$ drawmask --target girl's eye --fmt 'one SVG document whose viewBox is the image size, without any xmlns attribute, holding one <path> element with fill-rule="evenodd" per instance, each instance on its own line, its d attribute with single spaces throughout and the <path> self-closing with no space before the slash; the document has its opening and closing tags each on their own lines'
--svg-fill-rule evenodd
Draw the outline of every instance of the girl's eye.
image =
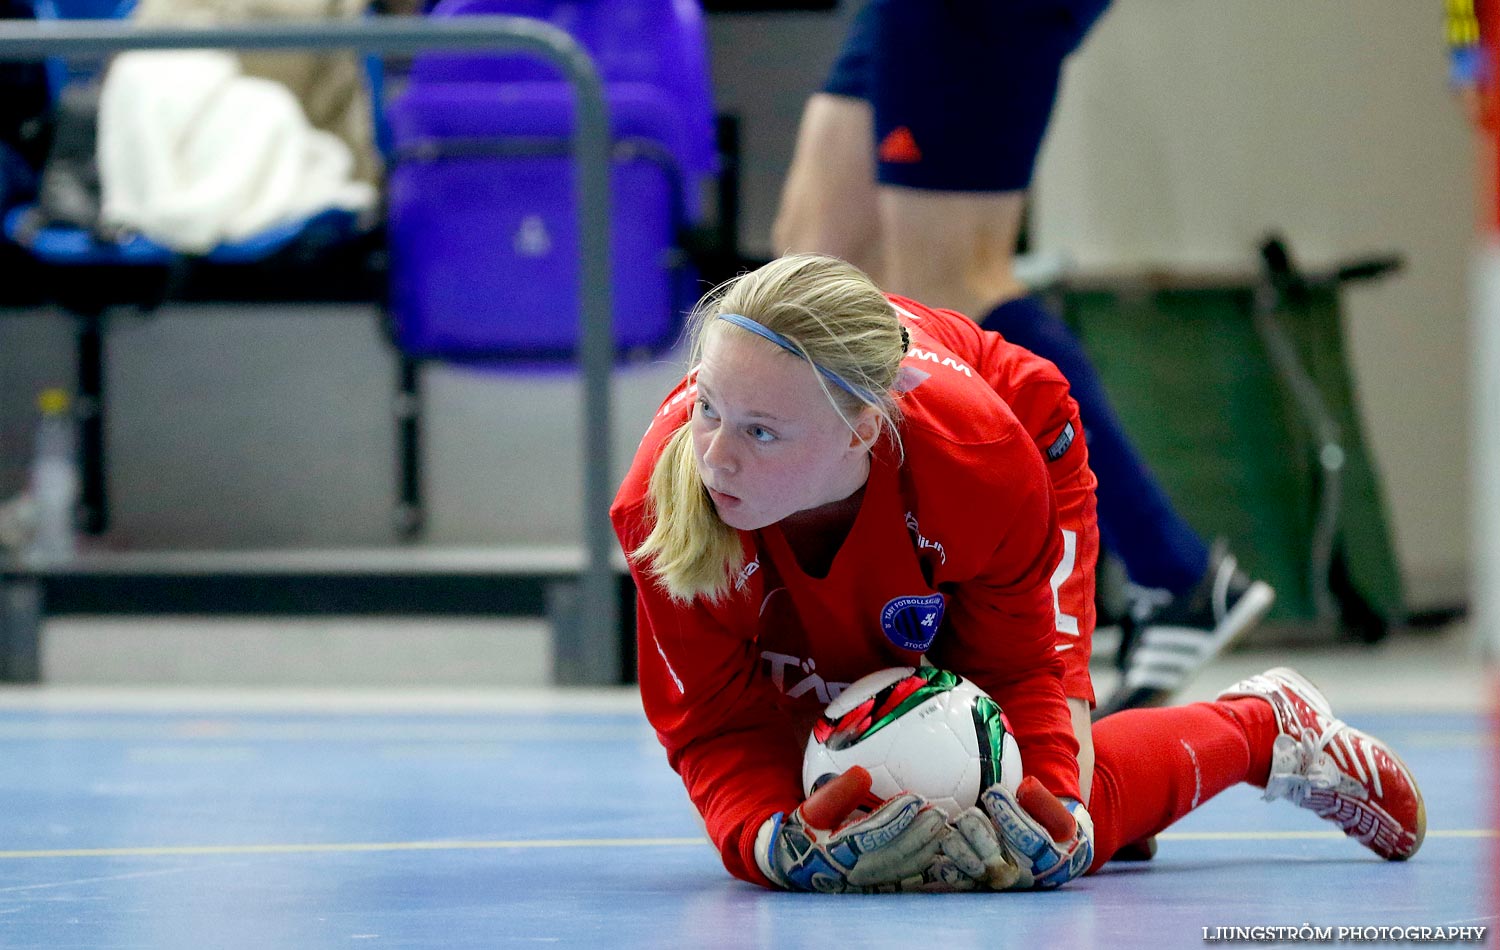
<svg viewBox="0 0 1500 950">
<path fill-rule="evenodd" d="M 760 426 L 751 426 L 747 431 L 755 441 L 764 443 L 773 441 L 777 437 L 769 430 Z"/>
<path fill-rule="evenodd" d="M 705 399 L 699 398 L 697 402 L 699 413 L 709 419 L 718 419 L 717 414 L 713 408 L 709 405 Z"/>
</svg>

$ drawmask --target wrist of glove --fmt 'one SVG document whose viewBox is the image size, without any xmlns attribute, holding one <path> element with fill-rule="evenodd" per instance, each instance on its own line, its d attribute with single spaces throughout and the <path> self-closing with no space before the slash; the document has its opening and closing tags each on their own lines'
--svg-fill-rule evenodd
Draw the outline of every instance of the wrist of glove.
<svg viewBox="0 0 1500 950">
<path fill-rule="evenodd" d="M 761 871 L 775 883 L 790 890 L 832 893 L 919 890 L 973 890 L 978 882 L 959 871 L 954 860 L 945 853 L 943 844 L 953 836 L 953 829 L 939 810 L 915 794 L 902 794 L 881 802 L 871 797 L 869 772 L 856 766 L 828 782 L 791 813 L 774 815 L 759 828 L 755 853 Z"/>
<path fill-rule="evenodd" d="M 1036 778 L 1027 776 L 1014 794 L 998 783 L 981 793 L 979 807 L 970 809 L 953 822 L 956 835 L 946 844 L 945 851 L 964 874 L 975 878 L 991 889 L 1054 888 L 1085 873 L 1093 862 L 1093 823 L 1084 805 L 1073 799 L 1060 799 L 1046 790 Z"/>
</svg>

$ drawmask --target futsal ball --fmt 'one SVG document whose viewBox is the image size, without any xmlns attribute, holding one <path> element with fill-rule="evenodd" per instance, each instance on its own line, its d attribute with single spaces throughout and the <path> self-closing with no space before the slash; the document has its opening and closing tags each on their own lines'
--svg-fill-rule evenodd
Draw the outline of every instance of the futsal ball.
<svg viewBox="0 0 1500 950">
<path fill-rule="evenodd" d="M 810 795 L 826 781 L 858 764 L 871 774 L 873 795 L 883 800 L 906 791 L 918 794 L 953 818 L 975 804 L 981 791 L 999 781 L 1014 793 L 1023 775 L 1019 749 L 999 705 L 987 694 L 959 674 L 929 667 L 900 667 L 873 672 L 850 685 L 827 708 L 814 727 L 806 749 L 803 768 L 804 793 Z"/>
</svg>

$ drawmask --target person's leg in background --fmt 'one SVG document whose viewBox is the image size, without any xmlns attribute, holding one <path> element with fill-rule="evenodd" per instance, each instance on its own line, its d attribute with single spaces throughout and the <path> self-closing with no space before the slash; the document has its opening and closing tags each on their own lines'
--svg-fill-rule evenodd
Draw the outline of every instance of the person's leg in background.
<svg viewBox="0 0 1500 950">
<path fill-rule="evenodd" d="M 800 122 L 796 144 L 773 227 L 773 245 L 779 255 L 794 251 L 813 251 L 838 257 L 860 267 L 879 284 L 882 279 L 882 249 L 875 198 L 874 161 L 869 146 L 871 134 L 871 108 L 866 100 L 820 92 L 809 99 Z"/>
<path fill-rule="evenodd" d="M 859 12 L 823 90 L 811 96 L 805 106 L 772 230 L 772 242 L 777 255 L 797 251 L 816 252 L 838 257 L 858 266 L 880 285 L 884 279 L 883 254 L 875 194 L 875 160 L 871 147 L 873 115 L 867 86 L 870 50 L 878 10 L 874 2 Z"/>
<path fill-rule="evenodd" d="M 1178 513 L 1128 439 L 1084 347 L 1064 324 L 1014 274 L 1014 252 L 1035 162 L 1058 94 L 1062 65 L 1093 22 L 1088 10 L 1071 19 L 1059 10 L 1103 4 L 1068 4 L 1021 14 L 1001 4 L 931 4 L 892 0 L 883 3 L 870 55 L 878 205 L 888 288 L 930 304 L 973 315 L 982 325 L 1058 365 L 1081 408 L 1092 467 L 1098 476 L 1099 521 L 1104 545 L 1121 558 L 1134 585 L 1170 594 L 1139 620 L 1121 654 L 1122 685 L 1102 706 L 1100 712 L 1165 703 L 1200 667 L 1261 619 L 1275 596 L 1269 585 L 1246 578 L 1227 551 L 1211 550 Z M 913 52 L 942 49 L 942 57 L 918 58 Z"/>
</svg>

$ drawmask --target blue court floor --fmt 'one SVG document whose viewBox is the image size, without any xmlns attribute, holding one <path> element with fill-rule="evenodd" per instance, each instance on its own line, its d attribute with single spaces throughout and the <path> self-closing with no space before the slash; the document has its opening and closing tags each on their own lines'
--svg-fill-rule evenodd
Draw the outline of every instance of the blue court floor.
<svg viewBox="0 0 1500 950">
<path fill-rule="evenodd" d="M 1055 893 L 836 897 L 768 893 L 727 877 L 630 694 L 557 694 L 477 709 L 447 704 L 218 699 L 58 703 L 44 692 L 9 694 L 0 710 L 0 948 L 231 948 L 593 946 L 628 947 L 1201 947 L 1205 928 L 1254 926 L 1487 926 L 1485 943 L 1494 944 L 1493 836 L 1482 789 L 1489 785 L 1486 720 L 1479 714 L 1429 711 L 1345 716 L 1398 746 L 1424 788 L 1431 823 L 1426 845 L 1409 864 L 1384 864 L 1309 814 L 1241 787 L 1219 796 L 1162 838 L 1160 854 L 1151 863 L 1121 865 Z"/>
</svg>

